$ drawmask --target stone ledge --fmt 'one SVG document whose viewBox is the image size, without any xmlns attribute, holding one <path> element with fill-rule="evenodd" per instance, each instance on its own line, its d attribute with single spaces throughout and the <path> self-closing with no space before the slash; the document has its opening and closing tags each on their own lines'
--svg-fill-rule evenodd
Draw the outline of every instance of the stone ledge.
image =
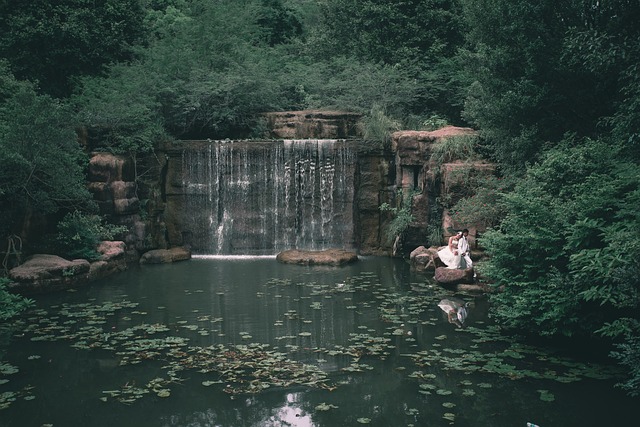
<svg viewBox="0 0 640 427">
<path fill-rule="evenodd" d="M 289 139 L 305 139 L 310 138 L 333 139 L 338 139 L 351 138 L 359 136 L 358 123 L 362 116 L 358 113 L 338 111 L 308 110 L 303 110 L 299 111 L 271 112 L 262 114 L 267 120 L 270 131 L 271 137 Z"/>
<path fill-rule="evenodd" d="M 158 249 L 149 251 L 143 254 L 140 260 L 140 264 L 151 264 L 170 263 L 191 259 L 191 251 L 184 247 L 175 247 L 168 249 Z"/>
<path fill-rule="evenodd" d="M 330 249 L 319 251 L 307 251 L 294 249 L 281 252 L 276 256 L 276 260 L 282 263 L 304 265 L 325 265 L 340 266 L 358 261 L 357 253 L 340 249 Z"/>
</svg>

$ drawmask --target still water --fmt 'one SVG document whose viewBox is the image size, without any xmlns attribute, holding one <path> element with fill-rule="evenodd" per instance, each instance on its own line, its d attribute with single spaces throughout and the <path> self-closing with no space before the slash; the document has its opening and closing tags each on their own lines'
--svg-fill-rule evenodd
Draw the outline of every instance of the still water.
<svg viewBox="0 0 640 427">
<path fill-rule="evenodd" d="M 571 359 L 563 351 L 533 346 L 503 334 L 487 315 L 487 302 L 482 296 L 456 295 L 472 304 L 464 329 L 450 323 L 436 303 L 452 294 L 429 282 L 425 276 L 412 273 L 404 261 L 366 256 L 354 265 L 338 268 L 280 265 L 273 257 L 196 259 L 171 265 L 141 266 L 79 290 L 38 298 L 36 308 L 17 321 L 2 325 L 0 336 L 0 427 L 54 426 L 189 427 L 220 426 L 526 426 L 528 422 L 543 426 L 607 426 L 635 420 L 635 401 L 613 386 L 620 379 L 614 367 L 590 361 L 588 352 L 577 353 L 581 360 Z"/>
</svg>

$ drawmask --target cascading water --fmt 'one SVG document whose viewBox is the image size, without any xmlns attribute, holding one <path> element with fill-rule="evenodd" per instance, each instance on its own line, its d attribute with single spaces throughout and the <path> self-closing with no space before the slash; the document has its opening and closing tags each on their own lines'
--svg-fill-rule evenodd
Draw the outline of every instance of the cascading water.
<svg viewBox="0 0 640 427">
<path fill-rule="evenodd" d="M 332 247 L 351 249 L 355 246 L 353 225 L 354 183 L 357 155 L 348 140 L 283 140 L 271 142 L 251 141 L 218 141 L 185 148 L 182 154 L 182 187 L 186 195 L 181 229 L 194 254 L 273 254 L 286 249 L 320 250 Z"/>
</svg>

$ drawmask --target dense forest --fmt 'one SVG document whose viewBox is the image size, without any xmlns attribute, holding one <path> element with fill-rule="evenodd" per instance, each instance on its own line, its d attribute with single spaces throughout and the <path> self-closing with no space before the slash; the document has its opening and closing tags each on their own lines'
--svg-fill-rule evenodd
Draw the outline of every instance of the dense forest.
<svg viewBox="0 0 640 427">
<path fill-rule="evenodd" d="M 480 132 L 476 152 L 498 164 L 498 176 L 479 183 L 474 196 L 460 201 L 453 211 L 471 224 L 479 220 L 492 226 L 479 242 L 491 257 L 483 266 L 483 274 L 505 290 L 492 296 L 494 317 L 508 330 L 550 337 L 576 337 L 611 342 L 612 356 L 627 369 L 628 378 L 620 385 L 633 395 L 640 394 L 640 241 L 636 235 L 640 221 L 640 5 L 634 0 L 299 0 L 63 0 L 1 0 L 0 7 L 0 234 L 5 242 L 33 213 L 56 214 L 60 219 L 58 241 L 65 243 L 81 229 L 90 242 L 108 228 L 99 218 L 83 180 L 88 157 L 78 142 L 79 128 L 99 138 L 111 151 L 136 155 L 152 152 L 159 141 L 177 138 L 230 138 L 262 136 L 264 125 L 258 113 L 316 108 L 362 112 L 370 129 L 427 129 L 439 124 L 469 125 Z M 7 318 L 23 305 L 18 297 L 0 292 L 0 315 Z"/>
</svg>

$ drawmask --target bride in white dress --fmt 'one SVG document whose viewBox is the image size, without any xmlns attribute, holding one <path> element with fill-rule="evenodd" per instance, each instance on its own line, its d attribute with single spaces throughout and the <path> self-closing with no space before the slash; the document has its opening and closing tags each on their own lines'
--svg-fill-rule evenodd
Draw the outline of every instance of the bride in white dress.
<svg viewBox="0 0 640 427">
<path fill-rule="evenodd" d="M 462 236 L 462 232 L 457 232 L 456 235 L 450 237 L 447 246 L 438 251 L 438 255 L 441 260 L 446 264 L 448 269 L 456 269 L 460 267 L 461 261 L 461 255 L 458 251 L 458 239 Z"/>
</svg>

